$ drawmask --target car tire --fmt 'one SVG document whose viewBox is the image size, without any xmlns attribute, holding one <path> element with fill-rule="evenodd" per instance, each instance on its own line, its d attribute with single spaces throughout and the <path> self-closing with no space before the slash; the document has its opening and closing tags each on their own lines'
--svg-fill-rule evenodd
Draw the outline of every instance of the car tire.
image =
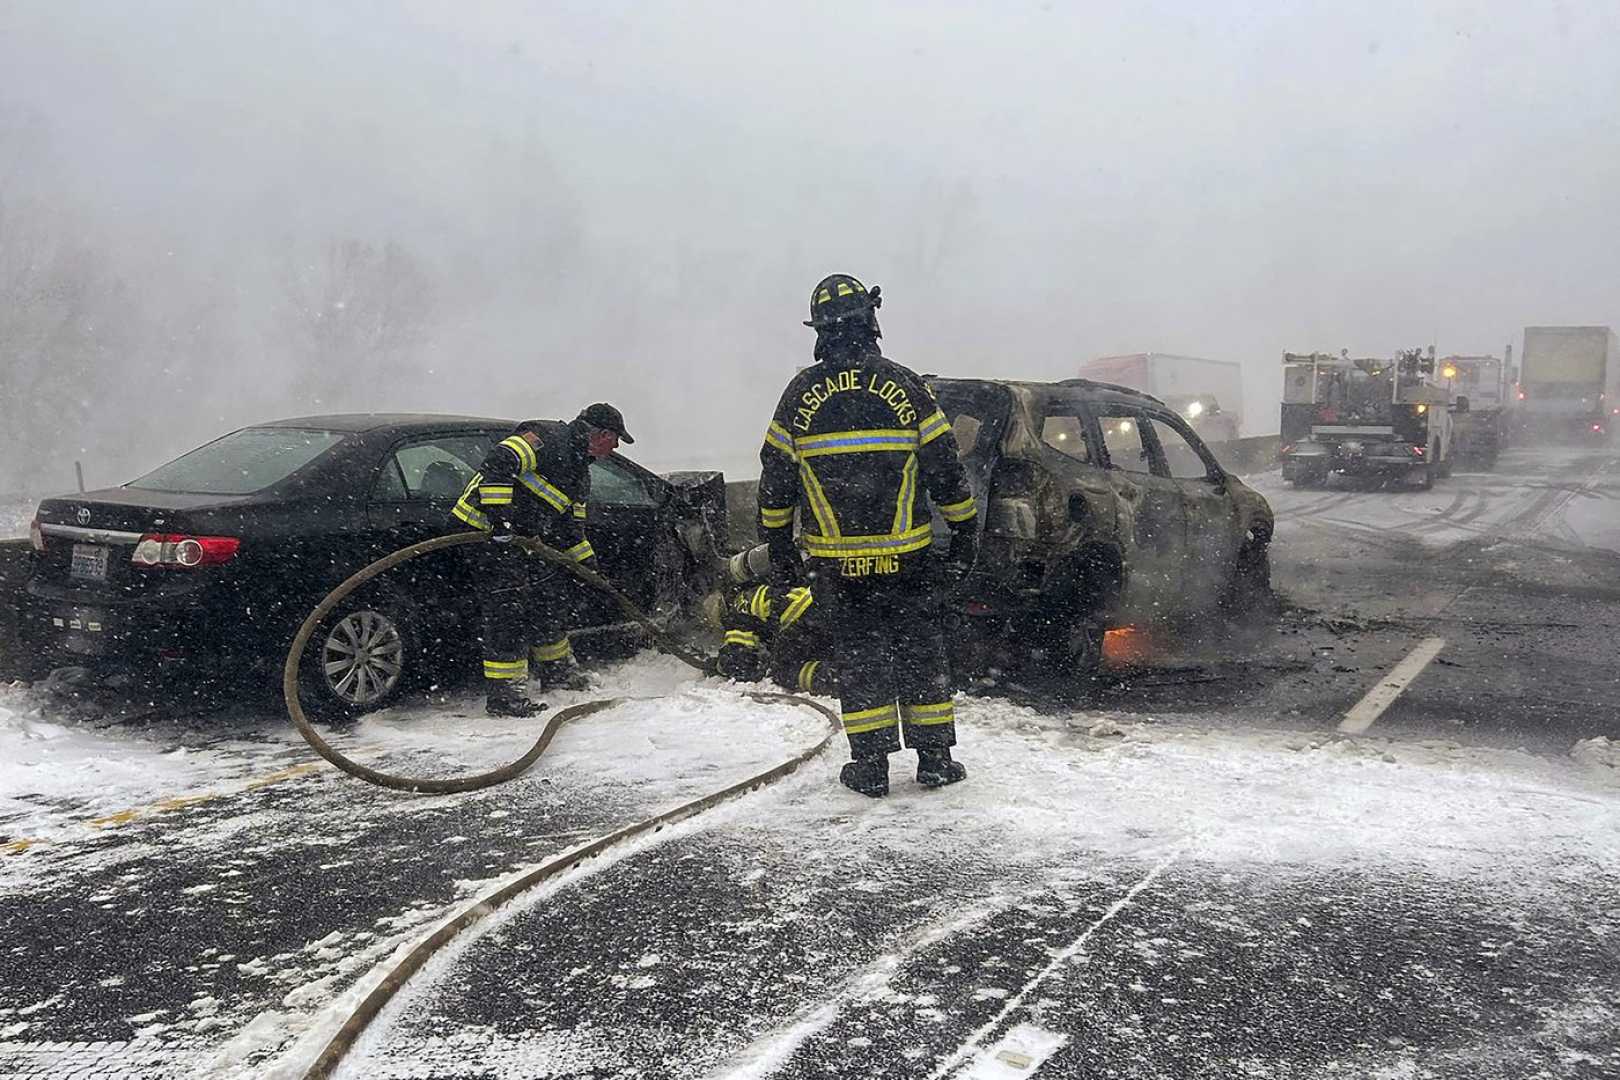
<svg viewBox="0 0 1620 1080">
<path fill-rule="evenodd" d="M 384 595 L 378 595 L 349 600 L 323 622 L 306 645 L 300 667 L 301 701 L 307 713 L 327 721 L 345 721 L 385 707 L 397 699 L 421 667 L 421 654 L 409 604 Z"/>
</svg>

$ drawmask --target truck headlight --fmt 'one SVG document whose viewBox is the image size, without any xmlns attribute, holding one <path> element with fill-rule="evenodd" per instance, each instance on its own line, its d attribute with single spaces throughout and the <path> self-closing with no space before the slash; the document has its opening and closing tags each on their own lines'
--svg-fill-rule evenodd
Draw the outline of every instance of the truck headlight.
<svg viewBox="0 0 1620 1080">
<path fill-rule="evenodd" d="M 1204 413 L 1204 405 L 1200 402 L 1195 401 L 1187 406 L 1186 414 L 1189 419 L 1195 419 Z"/>
</svg>

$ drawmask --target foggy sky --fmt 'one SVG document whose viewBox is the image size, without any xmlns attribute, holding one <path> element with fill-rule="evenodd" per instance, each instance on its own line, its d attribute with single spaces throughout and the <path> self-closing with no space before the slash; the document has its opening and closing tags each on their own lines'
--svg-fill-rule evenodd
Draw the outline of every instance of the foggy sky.
<svg viewBox="0 0 1620 1080">
<path fill-rule="evenodd" d="M 1080 9 L 1055 3 L 806 5 L 571 3 L 18 3 L 0 8 L 0 107 L 36 122 L 49 147 L 14 166 L 16 183 L 61 206 L 135 288 L 142 308 L 180 324 L 202 309 L 220 314 L 209 363 L 176 382 L 112 362 L 100 377 L 126 418 L 127 452 L 92 469 L 92 482 L 117 482 L 229 427 L 282 415 L 355 409 L 567 416 L 597 398 L 621 405 L 643 461 L 658 467 L 717 465 L 751 476 L 760 433 L 786 379 L 810 357 L 811 333 L 800 325 L 812 283 L 837 270 L 883 285 L 886 352 L 921 371 L 1060 378 L 1094 355 L 1153 350 L 1243 361 L 1248 373 L 1247 428 L 1273 431 L 1280 352 L 1319 349 L 1373 355 L 1434 342 L 1442 353 L 1498 353 L 1528 323 L 1620 323 L 1620 11 L 1608 4 L 1166 3 Z M 275 334 L 273 295 L 289 269 L 333 237 L 404 245 L 435 280 L 435 327 L 416 364 L 335 400 L 311 401 L 299 360 Z M 81 430 L 63 430 L 50 455 L 110 454 Z"/>
</svg>

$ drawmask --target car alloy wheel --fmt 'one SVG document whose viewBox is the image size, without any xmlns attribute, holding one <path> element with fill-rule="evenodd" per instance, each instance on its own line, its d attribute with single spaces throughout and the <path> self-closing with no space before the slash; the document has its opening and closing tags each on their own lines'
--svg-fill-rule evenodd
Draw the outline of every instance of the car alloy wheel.
<svg viewBox="0 0 1620 1080">
<path fill-rule="evenodd" d="M 349 612 L 331 627 L 321 647 L 321 662 L 327 690 L 347 707 L 364 707 L 376 703 L 397 689 L 403 674 L 404 642 L 400 627 L 387 615 L 370 609 Z"/>
</svg>

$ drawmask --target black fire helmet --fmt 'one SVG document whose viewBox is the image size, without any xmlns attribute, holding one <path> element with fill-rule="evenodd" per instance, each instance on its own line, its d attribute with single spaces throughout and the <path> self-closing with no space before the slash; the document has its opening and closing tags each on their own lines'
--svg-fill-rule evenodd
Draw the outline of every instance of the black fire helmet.
<svg viewBox="0 0 1620 1080">
<path fill-rule="evenodd" d="M 833 274 L 820 281 L 813 290 L 810 299 L 810 317 L 804 325 L 820 330 L 851 323 L 867 326 L 876 336 L 880 334 L 875 312 L 882 302 L 880 285 L 868 289 L 857 279 L 847 274 Z"/>
</svg>

